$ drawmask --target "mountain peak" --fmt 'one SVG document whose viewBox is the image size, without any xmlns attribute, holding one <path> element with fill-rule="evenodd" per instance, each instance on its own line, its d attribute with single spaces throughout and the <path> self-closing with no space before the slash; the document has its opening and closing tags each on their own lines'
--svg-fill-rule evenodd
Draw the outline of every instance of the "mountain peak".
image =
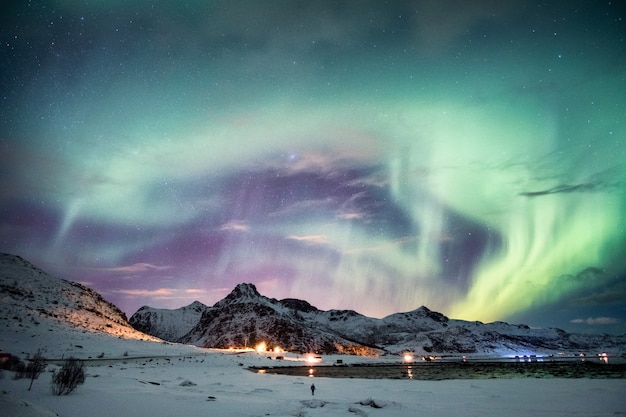
<svg viewBox="0 0 626 417">
<path fill-rule="evenodd" d="M 208 306 L 201 302 L 196 300 L 197 301 L 194 301 L 190 304 L 182 308 L 185 308 L 189 310 L 193 310 L 198 311 L 205 310 L 209 307 Z"/>
<path fill-rule="evenodd" d="M 257 297 L 261 295 L 257 290 L 254 284 L 248 283 L 241 283 L 236 286 L 231 293 L 231 295 L 235 295 L 239 297 Z"/>
<path fill-rule="evenodd" d="M 440 313 L 431 310 L 425 306 L 421 306 L 412 312 L 420 317 L 428 318 L 437 322 L 444 323 L 450 320 L 446 316 Z"/>
<path fill-rule="evenodd" d="M 432 323 L 426 326 L 429 328 L 432 325 L 438 326 L 440 324 L 449 322 L 449 318 L 441 313 L 433 311 L 428 308 L 424 306 L 422 306 L 414 310 L 408 312 L 396 313 L 389 315 L 383 319 L 388 321 L 407 320 L 412 321 L 416 319 L 423 320 L 427 320 L 422 323 Z"/>
<path fill-rule="evenodd" d="M 243 302 L 247 302 L 257 300 L 262 297 L 260 293 L 257 290 L 254 284 L 248 283 L 241 283 L 236 286 L 231 292 L 231 293 L 222 300 L 215 304 L 220 305 Z"/>
</svg>

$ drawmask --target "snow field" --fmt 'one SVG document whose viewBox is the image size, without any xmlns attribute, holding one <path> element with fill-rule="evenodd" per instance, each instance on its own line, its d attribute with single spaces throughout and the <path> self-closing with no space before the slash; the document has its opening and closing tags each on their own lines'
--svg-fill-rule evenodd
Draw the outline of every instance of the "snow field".
<svg viewBox="0 0 626 417">
<path fill-rule="evenodd" d="M 13 380 L 11 373 L 5 371 L 0 382 L 0 407 L 14 417 L 40 417 L 54 415 L 65 417 L 154 416 L 216 416 L 220 417 L 267 416 L 383 416 L 387 417 L 414 416 L 448 417 L 452 415 L 475 416 L 607 416 L 626 415 L 626 380 L 576 379 L 511 379 L 438 381 L 342 379 L 295 377 L 255 373 L 246 369 L 251 365 L 267 365 L 269 360 L 265 356 L 254 353 L 239 354 L 220 351 L 203 351 L 192 347 L 112 339 L 115 345 L 137 350 L 144 343 L 150 358 L 120 357 L 88 366 L 86 382 L 69 395 L 58 397 L 50 393 L 51 365 L 34 384 L 32 391 L 27 391 L 27 380 Z M 315 396 L 311 396 L 310 385 L 313 381 L 316 386 Z M 155 356 L 168 352 L 168 357 Z"/>
</svg>

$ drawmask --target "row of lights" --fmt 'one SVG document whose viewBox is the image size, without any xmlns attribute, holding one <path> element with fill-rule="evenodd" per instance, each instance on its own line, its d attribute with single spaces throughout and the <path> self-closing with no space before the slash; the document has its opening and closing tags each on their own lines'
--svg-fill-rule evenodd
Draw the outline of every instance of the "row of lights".
<svg viewBox="0 0 626 417">
<path fill-rule="evenodd" d="M 261 342 L 256 345 L 255 350 L 258 353 L 264 353 L 268 352 L 267 345 L 265 342 Z M 322 361 L 321 357 L 317 356 L 311 354 L 307 356 L 306 361 L 310 363 L 318 363 Z M 275 353 L 283 353 L 284 351 L 283 349 L 277 346 L 273 349 L 274 354 Z"/>
<path fill-rule="evenodd" d="M 260 353 L 264 353 L 268 351 L 267 346 L 265 342 L 261 342 L 257 344 L 255 348 L 256 352 Z M 277 346 L 273 349 L 274 354 L 275 353 L 281 353 L 285 351 L 281 348 Z"/>
</svg>

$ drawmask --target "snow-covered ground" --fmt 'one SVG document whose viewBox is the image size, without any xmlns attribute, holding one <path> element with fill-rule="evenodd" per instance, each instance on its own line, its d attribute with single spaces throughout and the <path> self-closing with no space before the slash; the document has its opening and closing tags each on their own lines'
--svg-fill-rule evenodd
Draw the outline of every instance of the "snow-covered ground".
<svg viewBox="0 0 626 417">
<path fill-rule="evenodd" d="M 252 365 L 277 365 L 278 361 L 268 359 L 269 354 L 206 350 L 188 346 L 124 339 L 87 332 L 55 332 L 33 337 L 21 332 L 0 334 L 0 349 L 24 357 L 42 347 L 47 358 L 58 358 L 72 356 L 84 359 L 104 355 L 103 359 L 88 365 L 86 382 L 68 396 L 54 396 L 50 390 L 51 371 L 58 365 L 50 365 L 28 392 L 28 380 L 13 380 L 11 372 L 3 371 L 0 381 L 0 412 L 1 416 L 22 417 L 61 416 L 66 417 L 155 416 L 301 416 L 474 416 L 607 416 L 626 415 L 626 379 L 509 379 L 433 381 L 296 377 L 255 373 L 246 368 Z M 342 357 L 345 363 L 364 362 L 364 357 Z M 338 357 L 323 357 L 323 363 L 334 363 Z M 316 387 L 315 396 L 311 395 L 310 386 L 314 382 Z M 286 359 L 301 360 L 305 358 L 287 355 Z"/>
</svg>

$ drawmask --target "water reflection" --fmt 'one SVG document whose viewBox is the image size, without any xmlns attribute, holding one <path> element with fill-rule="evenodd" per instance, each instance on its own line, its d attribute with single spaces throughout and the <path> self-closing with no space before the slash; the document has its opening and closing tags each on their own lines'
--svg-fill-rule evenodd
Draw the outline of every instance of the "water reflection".
<svg viewBox="0 0 626 417">
<path fill-rule="evenodd" d="M 607 355 L 598 355 L 598 360 L 590 360 L 570 359 L 569 361 L 557 360 L 518 362 L 513 361 L 499 362 L 479 362 L 471 361 L 414 363 L 410 364 L 395 364 L 335 366 L 317 366 L 313 367 L 289 366 L 250 368 L 250 370 L 260 373 L 315 377 L 385 379 L 438 380 L 454 379 L 523 378 L 626 378 L 626 363 L 622 360 L 616 360 L 613 356 L 610 363 Z"/>
<path fill-rule="evenodd" d="M 410 364 L 408 367 L 407 365 L 406 377 L 407 375 L 408 379 L 413 379 L 413 368 Z"/>
</svg>

